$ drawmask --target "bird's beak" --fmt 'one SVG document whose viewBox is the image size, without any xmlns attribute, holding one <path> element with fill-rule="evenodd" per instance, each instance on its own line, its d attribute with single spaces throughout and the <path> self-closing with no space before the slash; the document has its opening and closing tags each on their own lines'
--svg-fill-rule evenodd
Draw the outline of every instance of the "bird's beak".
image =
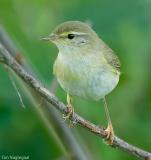
<svg viewBox="0 0 151 160">
<path fill-rule="evenodd" d="M 48 41 L 55 41 L 57 37 L 57 35 L 55 34 L 51 34 L 47 37 L 43 37 L 39 40 Z"/>
</svg>

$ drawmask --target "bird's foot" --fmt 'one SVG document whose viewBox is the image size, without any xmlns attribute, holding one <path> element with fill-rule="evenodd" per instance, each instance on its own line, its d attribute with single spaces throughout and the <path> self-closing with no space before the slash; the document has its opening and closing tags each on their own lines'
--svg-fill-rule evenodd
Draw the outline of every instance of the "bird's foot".
<svg viewBox="0 0 151 160">
<path fill-rule="evenodd" d="M 67 120 L 70 119 L 70 117 L 72 117 L 74 113 L 74 109 L 72 105 L 71 104 L 69 105 L 68 103 L 67 108 L 67 113 L 65 116 L 63 113 L 63 118 L 65 122 Z M 69 127 L 72 128 L 77 124 L 77 122 L 73 120 L 70 120 L 69 123 Z"/>
<path fill-rule="evenodd" d="M 67 107 L 67 114 L 65 115 L 64 113 L 63 116 L 64 121 L 65 121 L 71 117 L 73 116 L 74 112 L 74 107 L 73 109 L 72 105 L 68 104 Z"/>
<path fill-rule="evenodd" d="M 108 124 L 108 126 L 105 131 L 107 134 L 105 138 L 105 140 L 108 145 L 112 145 L 113 144 L 114 136 L 114 132 L 112 124 Z"/>
</svg>

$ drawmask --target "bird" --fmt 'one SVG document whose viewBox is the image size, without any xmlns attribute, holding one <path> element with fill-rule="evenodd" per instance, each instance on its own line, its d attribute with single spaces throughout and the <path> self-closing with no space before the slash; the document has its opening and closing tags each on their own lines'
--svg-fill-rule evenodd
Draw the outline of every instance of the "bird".
<svg viewBox="0 0 151 160">
<path fill-rule="evenodd" d="M 108 106 L 106 101 L 106 97 L 117 85 L 119 81 L 120 75 L 121 64 L 119 58 L 115 53 L 98 35 L 92 28 L 91 26 L 86 23 L 79 21 L 68 21 L 62 23 L 55 28 L 47 37 L 43 37 L 42 40 L 47 41 L 54 43 L 57 47 L 59 51 L 56 59 L 53 66 L 53 72 L 57 79 L 60 85 L 67 94 L 67 106 L 69 113 L 63 118 L 68 118 L 74 114 L 73 100 L 73 96 L 80 97 L 84 99 L 90 99 L 96 101 L 103 100 L 104 104 L 105 111 L 108 123 L 106 130 L 105 130 L 107 134 L 106 138 L 109 144 L 113 144 L 114 132 L 113 127 L 109 113 Z"/>
</svg>

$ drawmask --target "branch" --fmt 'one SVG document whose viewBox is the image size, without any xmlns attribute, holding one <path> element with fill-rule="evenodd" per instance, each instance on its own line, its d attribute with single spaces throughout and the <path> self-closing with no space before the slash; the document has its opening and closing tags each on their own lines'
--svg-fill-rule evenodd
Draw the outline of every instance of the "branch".
<svg viewBox="0 0 151 160">
<path fill-rule="evenodd" d="M 27 85 L 34 89 L 37 94 L 38 94 L 47 101 L 54 107 L 58 110 L 64 114 L 68 114 L 68 111 L 65 105 L 60 101 L 59 101 L 57 97 L 56 97 L 50 92 L 39 82 L 22 68 L 16 61 L 9 53 L 4 47 L 1 43 L 0 45 L 0 53 L 2 56 L 4 60 L 3 62 L 15 72 Z M 151 153 L 148 152 L 138 148 L 134 146 L 115 136 L 114 136 L 113 140 L 113 144 L 112 147 L 115 147 L 127 152 L 139 158 L 147 160 L 151 160 Z M 77 123 L 78 124 L 84 128 L 86 128 L 86 129 L 100 137 L 105 138 L 106 138 L 107 134 L 103 127 L 99 127 L 88 121 L 82 117 L 75 113 L 74 113 L 72 117 L 70 117 L 70 120 Z"/>
<path fill-rule="evenodd" d="M 55 131 L 54 132 L 58 135 L 56 136 L 61 137 L 60 140 L 62 142 L 64 150 L 65 149 L 66 149 L 68 154 L 66 155 L 68 158 L 71 157 L 76 160 L 82 160 L 80 159 L 87 160 L 92 159 L 92 156 L 88 149 L 86 145 L 81 142 L 78 141 L 76 136 L 68 126 L 66 123 L 62 123 L 62 119 L 60 116 L 60 115 L 52 105 L 45 100 L 41 98 L 41 96 L 36 94 L 33 90 L 33 89 L 22 83 L 21 85 L 22 87 L 26 87 L 27 90 L 30 95 L 29 97 L 32 97 L 32 100 L 31 100 L 36 110 L 39 114 L 41 118 L 51 135 L 52 137 L 52 129 L 49 128 L 54 128 Z M 0 41 L 5 47 L 9 52 L 12 57 L 29 73 L 32 74 L 33 77 L 37 77 L 36 76 L 31 69 L 31 68 L 28 67 L 26 60 L 22 57 L 20 53 L 6 32 L 2 26 L 0 26 Z M 49 89 L 53 94 L 57 86 L 56 79 L 54 78 L 51 83 Z M 0 59 L 4 64 L 4 58 L 1 57 L 3 55 L 0 55 Z M 42 104 L 37 106 L 37 104 L 41 103 L 41 102 L 38 101 L 42 99 Z"/>
</svg>

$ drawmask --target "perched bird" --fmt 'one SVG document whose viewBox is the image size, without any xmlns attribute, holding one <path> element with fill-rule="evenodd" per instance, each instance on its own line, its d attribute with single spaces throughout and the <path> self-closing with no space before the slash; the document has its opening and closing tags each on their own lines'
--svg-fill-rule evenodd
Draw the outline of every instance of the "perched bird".
<svg viewBox="0 0 151 160">
<path fill-rule="evenodd" d="M 118 58 L 115 54 L 112 49 L 111 49 L 103 42 L 92 28 L 88 25 L 82 22 L 78 21 L 69 21 L 61 24 L 55 28 L 55 30 L 47 37 L 41 39 L 53 42 L 58 47 L 59 51 L 58 55 L 56 59 L 53 67 L 53 71 L 56 76 L 58 81 L 61 86 L 67 93 L 67 105 L 69 112 L 66 118 L 69 118 L 74 112 L 72 104 L 72 100 L 71 96 L 78 96 L 82 98 L 91 99 L 97 101 L 103 98 L 105 110 L 108 122 L 108 126 L 106 130 L 109 143 L 112 143 L 113 139 L 114 133 L 106 102 L 105 97 L 108 94 L 115 88 L 119 81 L 120 71 L 120 62 Z"/>
</svg>

